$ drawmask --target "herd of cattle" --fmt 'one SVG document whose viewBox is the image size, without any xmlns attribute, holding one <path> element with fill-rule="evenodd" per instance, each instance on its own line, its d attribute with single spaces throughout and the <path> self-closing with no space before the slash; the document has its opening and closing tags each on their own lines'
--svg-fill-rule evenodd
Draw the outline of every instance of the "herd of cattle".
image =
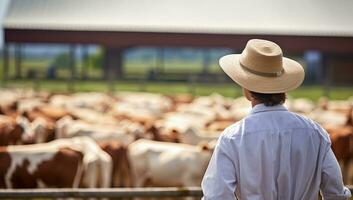
<svg viewBox="0 0 353 200">
<path fill-rule="evenodd" d="M 187 95 L 169 96 L 146 93 L 121 93 L 114 95 L 99 93 L 53 94 L 19 90 L 0 90 L 0 188 L 33 188 L 124 187 L 165 186 L 199 186 L 218 137 L 224 128 L 246 116 L 251 108 L 250 103 L 243 98 L 231 99 L 216 95 L 193 98 Z M 343 168 L 344 177 L 348 184 L 350 177 L 349 171 L 353 155 L 353 98 L 343 101 L 330 101 L 322 98 L 315 104 L 307 99 L 288 99 L 286 105 L 289 110 L 303 114 L 321 123 L 330 134 L 334 151 Z"/>
</svg>

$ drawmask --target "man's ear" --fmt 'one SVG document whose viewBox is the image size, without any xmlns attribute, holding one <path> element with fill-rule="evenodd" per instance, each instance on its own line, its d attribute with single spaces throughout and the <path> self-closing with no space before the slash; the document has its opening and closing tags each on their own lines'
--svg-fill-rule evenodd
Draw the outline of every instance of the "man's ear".
<svg viewBox="0 0 353 200">
<path fill-rule="evenodd" d="M 252 101 L 253 100 L 253 96 L 252 98 L 250 91 L 245 88 L 242 88 L 243 94 L 245 96 L 247 100 Z"/>
</svg>

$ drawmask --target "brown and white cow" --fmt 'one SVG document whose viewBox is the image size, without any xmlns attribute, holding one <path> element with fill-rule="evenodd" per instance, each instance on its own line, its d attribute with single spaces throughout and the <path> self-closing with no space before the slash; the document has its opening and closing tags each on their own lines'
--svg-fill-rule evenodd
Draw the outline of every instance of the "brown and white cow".
<svg viewBox="0 0 353 200">
<path fill-rule="evenodd" d="M 10 146 L 6 147 L 0 147 L 0 160 L 1 164 L 0 169 L 0 188 L 31 188 L 52 187 L 65 188 L 78 187 L 81 175 L 80 172 L 82 168 L 82 161 L 83 155 L 79 152 L 67 147 L 44 149 L 33 148 L 33 146 L 22 148 L 23 146 Z"/>
<path fill-rule="evenodd" d="M 109 187 L 111 183 L 112 163 L 111 157 L 105 152 L 91 139 L 87 137 L 78 137 L 70 139 L 59 139 L 48 143 L 28 145 L 7 146 L 0 149 L 0 159 L 1 163 L 0 170 L 0 186 L 6 188 L 25 188 L 48 187 L 79 187 L 79 186 L 92 188 L 95 187 Z"/>
<path fill-rule="evenodd" d="M 135 186 L 139 187 L 146 186 L 199 186 L 204 173 L 206 169 L 212 153 L 212 151 L 198 146 L 183 144 L 160 142 L 142 139 L 141 139 L 129 145 L 128 150 L 135 182 Z"/>
<path fill-rule="evenodd" d="M 19 116 L 17 118 L 16 116 L 16 121 L 17 125 L 21 127 L 22 131 L 21 137 L 20 141 L 15 144 L 28 144 L 39 143 L 48 142 L 55 139 L 55 125 L 52 121 L 45 118 L 39 117 L 35 118 L 34 121 L 30 122 L 27 117 Z"/>
<path fill-rule="evenodd" d="M 0 115 L 0 146 L 13 145 L 18 144 L 22 144 L 23 142 L 23 134 L 24 130 L 22 126 L 12 117 L 9 117 L 4 115 Z"/>
<path fill-rule="evenodd" d="M 169 113 L 164 119 L 156 121 L 154 125 L 157 129 L 159 133 L 158 135 L 162 137 L 172 139 L 171 142 L 177 142 L 195 145 L 201 142 L 206 141 L 210 141 L 218 138 L 221 131 L 216 131 L 206 130 L 206 127 L 209 120 L 204 120 L 201 116 L 197 117 L 194 113 L 193 115 L 189 115 L 185 113 Z"/>
</svg>

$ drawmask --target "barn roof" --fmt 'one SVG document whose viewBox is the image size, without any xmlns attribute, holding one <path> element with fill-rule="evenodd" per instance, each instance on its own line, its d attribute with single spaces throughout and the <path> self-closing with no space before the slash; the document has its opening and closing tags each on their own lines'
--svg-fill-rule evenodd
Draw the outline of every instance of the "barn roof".
<svg viewBox="0 0 353 200">
<path fill-rule="evenodd" d="M 8 10 L 3 23 L 5 29 L 51 30 L 76 31 L 149 32 L 229 34 L 248 34 L 281 35 L 334 36 L 353 37 L 353 1 L 347 1 L 313 0 L 309 1 L 305 0 L 288 1 L 280 0 L 191 0 L 24 0 L 11 0 Z"/>
</svg>

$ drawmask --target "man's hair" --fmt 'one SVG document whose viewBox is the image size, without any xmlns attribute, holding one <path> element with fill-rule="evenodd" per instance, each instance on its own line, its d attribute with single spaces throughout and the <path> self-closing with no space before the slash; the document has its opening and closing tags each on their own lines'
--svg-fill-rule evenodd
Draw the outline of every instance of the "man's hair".
<svg viewBox="0 0 353 200">
<path fill-rule="evenodd" d="M 286 98 L 286 94 L 284 93 L 275 93 L 269 94 L 259 93 L 251 91 L 250 92 L 251 96 L 257 101 L 266 105 L 264 106 L 273 106 L 277 105 L 282 104 L 285 102 Z"/>
</svg>

